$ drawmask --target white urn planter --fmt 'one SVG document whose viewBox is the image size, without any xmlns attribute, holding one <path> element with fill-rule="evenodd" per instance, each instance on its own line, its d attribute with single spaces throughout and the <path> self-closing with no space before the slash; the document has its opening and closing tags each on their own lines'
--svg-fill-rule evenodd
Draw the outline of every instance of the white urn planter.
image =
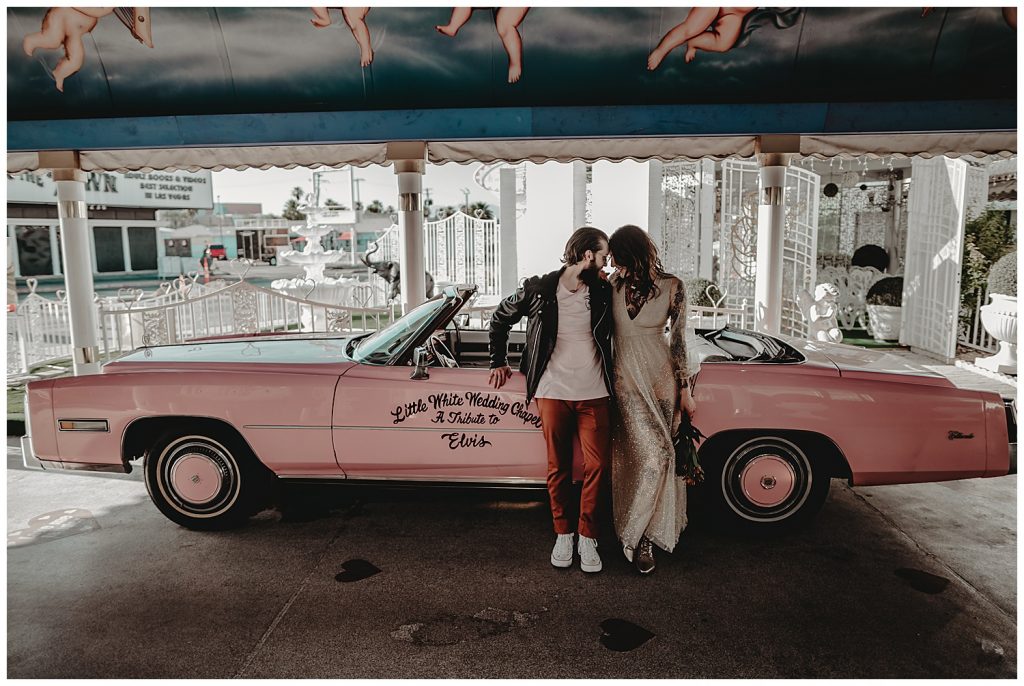
<svg viewBox="0 0 1024 686">
<path fill-rule="evenodd" d="M 1004 374 L 1017 375 L 1017 355 L 1016 351 L 1017 331 L 1017 297 L 991 293 L 991 302 L 980 308 L 982 324 L 987 332 L 999 342 L 999 349 L 994 356 L 976 358 L 975 363 L 982 368 Z"/>
<path fill-rule="evenodd" d="M 867 305 L 867 309 L 871 333 L 875 340 L 881 342 L 899 340 L 901 325 L 901 314 L 902 308 L 897 306 Z"/>
</svg>

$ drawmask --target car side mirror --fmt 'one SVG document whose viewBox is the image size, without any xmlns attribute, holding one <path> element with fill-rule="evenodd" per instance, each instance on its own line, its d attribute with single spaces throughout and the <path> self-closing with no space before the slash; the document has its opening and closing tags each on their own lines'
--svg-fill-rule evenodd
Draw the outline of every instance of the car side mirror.
<svg viewBox="0 0 1024 686">
<path fill-rule="evenodd" d="M 428 365 L 428 352 L 425 346 L 419 346 L 414 349 L 413 354 L 413 361 L 414 369 L 409 378 L 413 380 L 421 380 L 429 378 Z"/>
</svg>

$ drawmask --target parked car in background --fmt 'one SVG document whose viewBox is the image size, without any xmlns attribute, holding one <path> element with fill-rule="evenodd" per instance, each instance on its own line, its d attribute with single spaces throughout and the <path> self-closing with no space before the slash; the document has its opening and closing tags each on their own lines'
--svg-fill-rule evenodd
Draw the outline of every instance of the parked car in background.
<svg viewBox="0 0 1024 686">
<path fill-rule="evenodd" d="M 253 336 L 140 349 L 104 366 L 100 375 L 34 381 L 28 385 L 24 455 L 43 467 L 128 472 L 141 460 L 149 493 L 159 510 L 174 522 L 196 530 L 234 526 L 268 504 L 275 483 L 284 480 L 545 487 L 547 465 L 536 404 L 526 402 L 524 377 L 518 373 L 498 392 L 488 385 L 487 330 L 466 328 L 458 315 L 475 290 L 468 287 L 450 287 L 377 333 L 341 337 L 326 334 Z M 726 327 L 698 330 L 697 350 L 703 365 L 695 386 L 700 428 L 706 435 L 699 452 L 707 477 L 700 489 L 711 518 L 762 531 L 792 526 L 813 515 L 825 501 L 833 477 L 857 486 L 1002 476 L 1016 471 L 1016 416 L 1013 404 L 994 393 L 958 389 L 942 376 L 888 354 L 843 345 L 809 342 Z M 524 347 L 525 332 L 513 332 L 510 344 L 513 363 Z"/>
<path fill-rule="evenodd" d="M 210 257 L 216 260 L 227 260 L 227 253 L 224 244 L 212 244 L 208 246 L 208 250 Z"/>
</svg>

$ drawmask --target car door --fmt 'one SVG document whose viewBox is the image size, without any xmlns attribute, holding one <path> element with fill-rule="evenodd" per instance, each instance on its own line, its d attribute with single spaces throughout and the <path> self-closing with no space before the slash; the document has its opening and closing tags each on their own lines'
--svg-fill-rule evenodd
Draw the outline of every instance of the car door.
<svg viewBox="0 0 1024 686">
<path fill-rule="evenodd" d="M 546 476 L 546 454 L 536 402 L 526 403 L 525 377 L 517 372 L 499 392 L 488 386 L 488 369 L 429 368 L 427 379 L 411 379 L 413 367 L 358 365 L 343 376 L 337 385 L 333 429 L 337 459 L 349 478 L 383 478 L 457 482 L 544 483 Z"/>
</svg>

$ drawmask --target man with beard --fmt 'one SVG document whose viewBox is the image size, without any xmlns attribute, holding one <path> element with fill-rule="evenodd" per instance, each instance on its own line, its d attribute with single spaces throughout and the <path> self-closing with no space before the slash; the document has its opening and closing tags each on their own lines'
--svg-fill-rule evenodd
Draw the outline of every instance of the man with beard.
<svg viewBox="0 0 1024 686">
<path fill-rule="evenodd" d="M 489 338 L 490 384 L 499 390 L 513 374 L 507 362 L 507 345 L 510 328 L 524 317 L 528 318 L 526 341 L 519 370 L 526 375 L 527 403 L 536 396 L 547 448 L 548 466 L 547 480 L 556 539 L 550 562 L 557 567 L 570 567 L 573 560 L 574 528 L 566 513 L 572 486 L 573 440 L 578 436 L 584 458 L 584 478 L 578 520 L 580 565 L 584 572 L 599 572 L 603 566 L 597 551 L 598 507 L 602 500 L 604 477 L 610 461 L 610 400 L 612 385 L 611 336 L 612 332 L 611 287 L 600 275 L 608 254 L 608 236 L 596 228 L 586 227 L 576 230 L 566 244 L 560 270 L 526 279 L 518 291 L 500 303 L 491 317 Z"/>
</svg>

